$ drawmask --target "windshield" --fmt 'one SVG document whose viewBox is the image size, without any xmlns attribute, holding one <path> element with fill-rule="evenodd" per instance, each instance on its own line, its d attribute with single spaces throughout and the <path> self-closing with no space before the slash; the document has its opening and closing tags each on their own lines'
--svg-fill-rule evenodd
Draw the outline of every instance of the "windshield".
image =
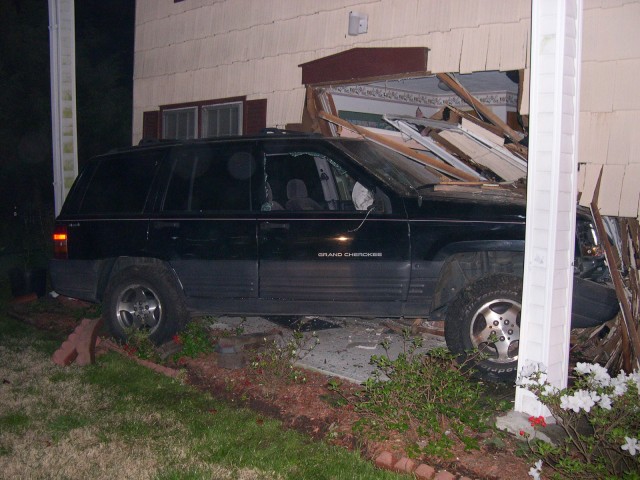
<svg viewBox="0 0 640 480">
<path fill-rule="evenodd" d="M 370 141 L 345 141 L 335 143 L 345 150 L 361 165 L 378 178 L 399 192 L 406 194 L 414 193 L 417 188 L 426 184 L 436 184 L 441 183 L 442 177 L 431 168 L 422 163 L 404 156 L 390 149 Z"/>
</svg>

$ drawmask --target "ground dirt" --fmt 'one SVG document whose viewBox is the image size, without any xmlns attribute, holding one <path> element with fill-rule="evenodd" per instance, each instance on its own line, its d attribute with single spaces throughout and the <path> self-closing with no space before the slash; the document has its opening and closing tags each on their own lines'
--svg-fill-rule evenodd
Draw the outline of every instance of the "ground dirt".
<svg viewBox="0 0 640 480">
<path fill-rule="evenodd" d="M 229 403 L 251 408 L 260 415 L 279 419 L 286 428 L 292 428 L 317 439 L 321 439 L 348 449 L 359 450 L 364 456 L 373 460 L 384 451 L 390 451 L 396 458 L 404 457 L 408 443 L 402 436 L 397 435 L 385 441 L 366 441 L 353 435 L 353 426 L 359 417 L 352 407 L 338 400 L 357 391 L 360 386 L 341 381 L 341 396 L 328 388 L 330 378 L 320 373 L 304 371 L 305 383 L 294 382 L 289 379 L 268 376 L 249 367 L 234 369 L 223 368 L 217 365 L 215 354 L 195 359 L 181 359 L 178 366 L 186 370 L 189 383 Z M 450 461 L 422 458 L 414 461 L 429 464 L 437 470 L 446 470 L 456 475 L 477 479 L 521 480 L 528 478 L 529 465 L 520 457 L 515 455 L 517 439 L 504 435 L 496 442 L 488 441 L 493 434 L 489 433 L 479 438 L 482 449 L 465 452 L 461 445 L 454 449 L 454 458 Z M 72 332 L 84 316 L 96 312 L 95 308 L 85 303 L 60 297 L 12 305 L 9 311 L 12 316 L 42 329 L 59 332 L 66 335 Z"/>
</svg>

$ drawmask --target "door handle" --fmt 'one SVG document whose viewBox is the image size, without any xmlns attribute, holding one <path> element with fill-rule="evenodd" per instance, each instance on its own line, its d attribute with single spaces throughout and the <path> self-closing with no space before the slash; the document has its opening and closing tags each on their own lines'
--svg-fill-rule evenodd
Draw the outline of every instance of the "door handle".
<svg viewBox="0 0 640 480">
<path fill-rule="evenodd" d="M 154 223 L 154 229 L 158 230 L 166 228 L 179 228 L 180 226 L 180 222 L 174 221 L 157 221 L 155 222 Z"/>
<path fill-rule="evenodd" d="M 287 230 L 291 227 L 289 223 L 281 223 L 275 222 L 277 223 L 269 222 L 265 222 L 261 224 L 261 229 L 264 230 L 273 230 L 280 229 Z"/>
</svg>

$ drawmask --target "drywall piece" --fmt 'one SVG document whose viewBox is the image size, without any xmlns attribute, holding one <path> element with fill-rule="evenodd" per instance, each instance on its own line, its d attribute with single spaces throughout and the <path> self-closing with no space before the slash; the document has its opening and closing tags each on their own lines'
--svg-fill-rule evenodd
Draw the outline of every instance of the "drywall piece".
<svg viewBox="0 0 640 480">
<path fill-rule="evenodd" d="M 460 125 L 463 130 L 474 135 L 474 137 L 480 137 L 493 144 L 502 146 L 504 143 L 504 137 L 501 137 L 486 129 L 476 123 L 474 123 L 467 119 L 463 118 Z"/>
<path fill-rule="evenodd" d="M 464 162 L 454 156 L 436 142 L 432 138 L 423 136 L 407 122 L 402 120 L 394 120 L 383 115 L 383 119 L 409 137 L 416 143 L 418 143 L 418 148 L 425 147 L 431 152 L 441 159 L 454 167 L 466 172 L 474 176 L 479 180 L 484 180 L 485 178 Z"/>
<path fill-rule="evenodd" d="M 527 171 L 526 166 L 523 168 L 501 154 L 484 143 L 477 140 L 461 129 L 456 129 L 439 132 L 439 136 L 452 144 L 463 152 L 472 159 L 476 163 L 492 171 L 498 176 L 506 181 L 514 181 L 526 176 Z"/>
</svg>

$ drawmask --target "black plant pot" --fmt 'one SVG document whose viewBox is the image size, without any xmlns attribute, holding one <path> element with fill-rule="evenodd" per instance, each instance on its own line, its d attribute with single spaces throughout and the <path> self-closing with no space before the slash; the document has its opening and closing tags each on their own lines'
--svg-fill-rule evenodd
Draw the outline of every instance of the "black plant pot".
<svg viewBox="0 0 640 480">
<path fill-rule="evenodd" d="M 9 277 L 11 289 L 13 297 L 18 297 L 34 293 L 39 297 L 43 297 L 46 293 L 47 287 L 47 268 L 35 268 L 27 269 L 19 267 L 9 270 Z"/>
</svg>

